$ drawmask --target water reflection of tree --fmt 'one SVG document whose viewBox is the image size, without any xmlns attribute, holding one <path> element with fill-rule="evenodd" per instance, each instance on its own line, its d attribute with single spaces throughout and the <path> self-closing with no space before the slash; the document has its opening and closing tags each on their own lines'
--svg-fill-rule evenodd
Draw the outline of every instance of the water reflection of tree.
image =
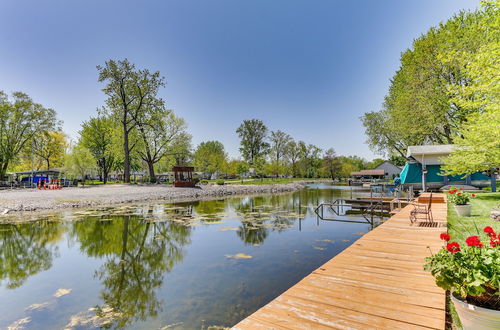
<svg viewBox="0 0 500 330">
<path fill-rule="evenodd" d="M 55 221 L 38 221 L 23 224 L 11 225 L 0 225 L 0 285 L 5 281 L 7 288 L 12 289 L 19 287 L 25 282 L 27 278 L 40 272 L 51 268 L 53 258 L 58 256 L 58 248 L 56 244 L 61 238 L 65 230 L 65 228 L 61 222 Z"/>
<path fill-rule="evenodd" d="M 253 245 L 260 244 L 264 242 L 268 235 L 268 228 L 262 227 L 263 223 L 254 223 L 242 222 L 238 229 L 236 233 L 245 244 Z"/>
<path fill-rule="evenodd" d="M 241 224 L 238 229 L 237 234 L 245 244 L 262 244 L 269 235 L 269 231 L 284 231 L 294 226 L 295 222 L 308 216 L 313 214 L 315 206 L 324 201 L 332 201 L 336 193 L 333 189 L 305 189 L 292 193 L 250 197 L 234 198 L 229 200 L 231 207 L 235 209 L 241 218 Z"/>
<path fill-rule="evenodd" d="M 74 232 L 81 243 L 81 249 L 90 256 L 105 257 L 106 261 L 96 273 L 96 277 L 102 281 L 103 287 L 101 294 L 103 305 L 99 308 L 111 307 L 114 312 L 119 313 L 121 317 L 114 322 L 113 327 L 123 327 L 136 320 L 145 320 L 149 317 L 155 317 L 161 308 L 161 304 L 155 292 L 162 284 L 164 274 L 172 270 L 175 264 L 183 259 L 184 255 L 183 246 L 190 243 L 191 228 L 172 222 L 156 222 L 142 221 L 138 216 L 125 216 L 123 217 L 113 217 L 113 221 L 103 222 L 89 220 L 75 224 Z"/>
<path fill-rule="evenodd" d="M 210 219 L 203 219 L 206 221 L 215 221 L 220 220 L 224 217 L 224 213 L 226 206 L 227 200 L 208 200 L 206 201 L 197 201 L 192 204 L 197 214 L 204 217 L 210 217 Z"/>
</svg>

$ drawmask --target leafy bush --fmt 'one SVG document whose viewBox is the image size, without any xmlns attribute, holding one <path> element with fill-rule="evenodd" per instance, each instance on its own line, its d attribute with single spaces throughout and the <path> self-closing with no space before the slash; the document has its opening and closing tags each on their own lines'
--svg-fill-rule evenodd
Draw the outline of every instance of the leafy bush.
<svg viewBox="0 0 500 330">
<path fill-rule="evenodd" d="M 480 235 L 472 236 L 468 237 L 465 241 L 466 245 L 462 246 L 457 242 L 451 242 L 451 235 L 443 232 L 440 237 L 445 243 L 442 249 L 437 253 L 426 259 L 424 270 L 429 271 L 435 277 L 437 285 L 446 290 L 451 290 L 468 302 L 478 306 L 493 309 L 500 309 L 500 295 L 499 291 L 500 279 L 500 234 L 496 234 L 492 227 L 486 226 L 483 231 L 488 236 L 489 244 L 482 242 Z"/>
<path fill-rule="evenodd" d="M 204 185 L 206 185 L 210 182 L 208 181 L 209 180 L 203 179 L 199 181 L 199 184 Z"/>
<path fill-rule="evenodd" d="M 470 194 L 466 192 L 463 192 L 463 189 L 457 190 L 456 188 L 452 187 L 448 192 L 448 198 L 452 204 L 457 205 L 465 205 L 469 203 L 471 197 L 474 198 L 476 194 Z"/>
<path fill-rule="evenodd" d="M 221 179 L 217 179 L 219 180 L 216 180 L 216 184 L 219 185 L 224 185 L 225 184 L 225 180 Z"/>
</svg>

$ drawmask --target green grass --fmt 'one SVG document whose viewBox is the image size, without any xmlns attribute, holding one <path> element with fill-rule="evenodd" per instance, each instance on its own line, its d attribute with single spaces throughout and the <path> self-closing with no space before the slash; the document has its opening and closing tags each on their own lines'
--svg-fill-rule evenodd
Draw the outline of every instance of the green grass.
<svg viewBox="0 0 500 330">
<path fill-rule="evenodd" d="M 86 180 L 85 183 L 85 185 L 101 185 L 105 183 L 103 181 L 93 180 Z M 120 183 L 123 181 L 108 181 L 107 184 L 113 184 Z"/>
<path fill-rule="evenodd" d="M 498 193 L 478 193 L 475 198 L 471 198 L 472 211 L 470 217 L 461 217 L 457 215 L 453 204 L 448 203 L 448 232 L 452 237 L 452 239 L 461 243 L 468 237 L 474 235 L 482 234 L 482 231 L 485 226 L 489 226 L 494 227 L 495 231 L 500 232 L 500 223 L 492 221 L 490 218 L 490 213 L 492 209 L 500 205 L 500 192 Z"/>
</svg>

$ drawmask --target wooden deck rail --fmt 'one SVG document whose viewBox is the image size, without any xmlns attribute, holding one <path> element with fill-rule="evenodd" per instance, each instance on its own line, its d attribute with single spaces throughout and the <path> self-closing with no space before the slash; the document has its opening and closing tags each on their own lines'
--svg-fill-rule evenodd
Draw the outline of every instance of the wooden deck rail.
<svg viewBox="0 0 500 330">
<path fill-rule="evenodd" d="M 413 206 L 408 205 L 380 226 L 365 235 L 342 252 L 323 265 L 278 297 L 236 325 L 232 329 L 385 329 L 445 329 L 445 292 L 436 286 L 433 276 L 423 271 L 424 257 L 431 255 L 428 247 L 433 251 L 438 251 L 442 245 L 438 234 L 446 230 L 447 205 L 443 194 L 433 194 L 441 202 L 433 203 L 434 227 L 427 227 L 423 220 L 410 225 L 409 214 Z"/>
</svg>

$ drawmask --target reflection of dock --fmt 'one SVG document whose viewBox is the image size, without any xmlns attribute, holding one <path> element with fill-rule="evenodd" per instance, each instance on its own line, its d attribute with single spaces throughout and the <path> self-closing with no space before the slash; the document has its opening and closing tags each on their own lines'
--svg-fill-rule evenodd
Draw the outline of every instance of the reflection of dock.
<svg viewBox="0 0 500 330">
<path fill-rule="evenodd" d="M 407 206 L 383 224 L 366 234 L 348 248 L 320 267 L 284 293 L 235 326 L 235 329 L 306 329 L 349 328 L 362 329 L 369 328 L 394 329 L 422 328 L 445 329 L 445 292 L 437 287 L 432 276 L 422 270 L 425 257 L 430 255 L 428 247 L 433 251 L 438 251 L 442 245 L 438 234 L 446 229 L 447 204 L 438 202 L 432 206 L 436 226 L 427 227 L 419 222 L 410 225 L 409 214 L 413 206 Z M 442 194 L 434 197 L 444 199 Z"/>
</svg>

